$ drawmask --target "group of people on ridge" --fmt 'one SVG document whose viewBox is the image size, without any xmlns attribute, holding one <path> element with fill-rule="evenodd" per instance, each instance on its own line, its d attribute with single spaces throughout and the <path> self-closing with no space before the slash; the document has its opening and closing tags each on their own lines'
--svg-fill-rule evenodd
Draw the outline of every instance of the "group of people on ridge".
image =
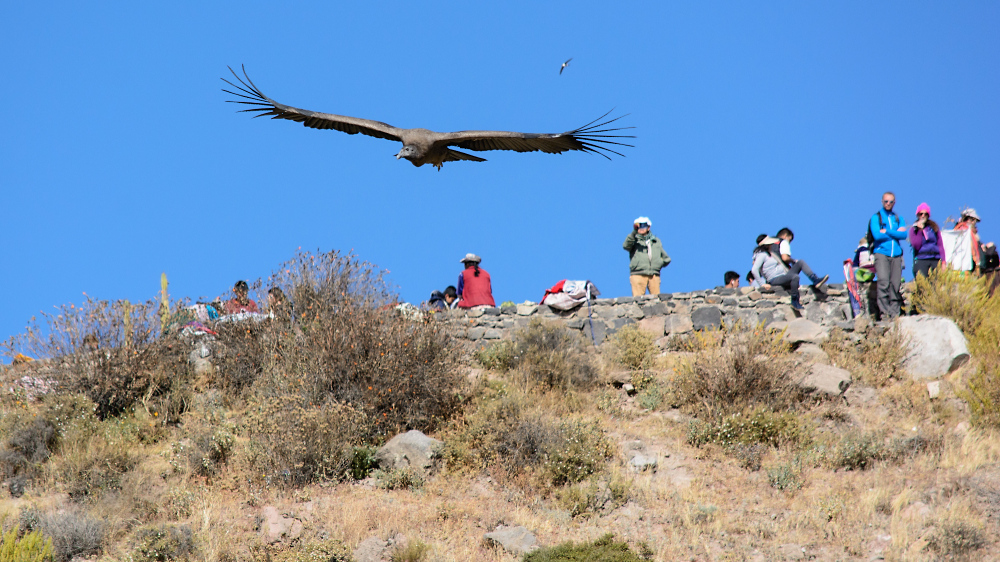
<svg viewBox="0 0 1000 562">
<path fill-rule="evenodd" d="M 431 310 L 446 310 L 458 308 L 472 308 L 478 306 L 484 306 L 495 307 L 495 302 L 492 295 L 492 287 L 489 273 L 480 267 L 481 257 L 472 253 L 467 253 L 460 261 L 464 267 L 458 278 L 457 287 L 449 286 L 443 291 L 433 291 L 427 305 Z"/>
</svg>

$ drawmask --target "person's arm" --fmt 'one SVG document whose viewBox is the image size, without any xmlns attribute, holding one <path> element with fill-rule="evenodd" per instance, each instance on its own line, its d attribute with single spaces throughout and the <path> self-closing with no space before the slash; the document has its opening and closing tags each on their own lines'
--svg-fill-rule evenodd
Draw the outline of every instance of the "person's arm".
<svg viewBox="0 0 1000 562">
<path fill-rule="evenodd" d="M 758 252 L 754 257 L 754 259 L 751 271 L 754 281 L 759 285 L 765 284 L 765 279 L 762 273 L 761 269 L 767 256 L 766 252 Z"/>
<path fill-rule="evenodd" d="M 791 257 L 790 244 L 787 240 L 782 240 L 779 245 L 779 251 L 781 260 L 787 265 L 791 266 L 794 262 Z"/>
<path fill-rule="evenodd" d="M 909 229 L 908 239 L 911 246 L 915 252 L 919 252 L 926 239 L 921 230 L 916 226 Z M 940 237 L 938 237 L 939 242 L 940 244 Z"/>
<path fill-rule="evenodd" d="M 886 234 L 890 237 L 898 241 L 904 240 L 907 236 L 907 228 L 904 220 L 897 215 L 893 215 L 895 218 L 897 223 L 895 228 L 887 228 Z"/>
<path fill-rule="evenodd" d="M 887 232 L 888 224 L 880 224 L 880 220 L 881 212 L 877 212 L 871 218 L 869 227 L 874 240 L 875 245 L 877 246 L 891 239 Z"/>
<path fill-rule="evenodd" d="M 627 236 L 623 245 L 623 249 L 630 252 L 632 251 L 636 243 L 637 230 L 633 228 L 633 231 Z"/>
<path fill-rule="evenodd" d="M 463 297 L 464 291 L 463 293 L 464 287 L 464 272 L 459 274 L 456 292 L 459 298 Z"/>
</svg>

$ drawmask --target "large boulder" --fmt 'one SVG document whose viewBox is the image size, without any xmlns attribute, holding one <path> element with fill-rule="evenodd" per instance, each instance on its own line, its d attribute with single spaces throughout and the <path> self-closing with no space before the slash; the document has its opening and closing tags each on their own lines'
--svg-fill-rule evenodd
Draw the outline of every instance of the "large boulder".
<svg viewBox="0 0 1000 562">
<path fill-rule="evenodd" d="M 904 369 L 916 380 L 941 377 L 966 363 L 970 357 L 964 335 L 954 322 L 948 318 L 926 315 L 920 315 L 900 318 L 897 325 L 908 340 L 908 353 L 903 362 Z"/>
<path fill-rule="evenodd" d="M 375 455 L 379 465 L 382 469 L 397 470 L 411 469 L 421 477 L 427 477 L 434 465 L 434 459 L 443 446 L 443 442 L 429 437 L 417 430 L 413 430 L 397 435 L 378 450 Z"/>
<path fill-rule="evenodd" d="M 784 339 L 793 346 L 802 343 L 808 343 L 819 344 L 827 339 L 829 330 L 810 320 L 803 318 L 798 318 L 786 323 Z"/>
<path fill-rule="evenodd" d="M 685 313 L 676 313 L 666 316 L 664 323 L 664 332 L 669 335 L 689 333 L 694 329 L 692 321 L 689 315 Z"/>
<path fill-rule="evenodd" d="M 517 556 L 521 556 L 529 553 L 539 548 L 536 536 L 523 526 L 506 526 L 500 525 L 492 532 L 484 534 L 484 539 L 488 544 L 500 546 L 505 550 Z"/>
<path fill-rule="evenodd" d="M 260 517 L 261 521 L 260 528 L 265 540 L 268 544 L 275 544 L 281 542 L 291 542 L 299 538 L 303 530 L 303 526 L 302 522 L 295 518 L 282 513 L 275 506 L 267 506 L 262 509 Z"/>
<path fill-rule="evenodd" d="M 810 367 L 808 374 L 799 382 L 799 387 L 808 393 L 815 393 L 835 397 L 840 396 L 846 392 L 852 381 L 850 372 L 844 369 L 814 362 Z"/>
</svg>

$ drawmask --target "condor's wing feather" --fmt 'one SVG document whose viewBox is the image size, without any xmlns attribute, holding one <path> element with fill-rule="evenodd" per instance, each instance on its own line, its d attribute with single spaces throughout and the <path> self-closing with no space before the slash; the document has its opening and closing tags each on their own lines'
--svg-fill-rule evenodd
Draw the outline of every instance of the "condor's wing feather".
<svg viewBox="0 0 1000 562">
<path fill-rule="evenodd" d="M 225 78 L 221 79 L 239 92 L 223 89 L 225 92 L 243 99 L 244 100 L 227 100 L 228 102 L 254 106 L 240 111 L 257 113 L 255 117 L 270 116 L 274 119 L 283 119 L 302 123 L 304 126 L 317 129 L 331 129 L 354 135 L 358 133 L 378 138 L 401 141 L 401 130 L 383 122 L 346 116 L 316 112 L 284 105 L 273 100 L 262 93 L 251 81 L 243 68 L 244 79 L 239 77 L 231 67 L 228 67 L 240 85 L 234 84 Z"/>
<path fill-rule="evenodd" d="M 544 134 L 498 131 L 463 131 L 441 134 L 444 138 L 437 142 L 444 142 L 448 145 L 475 151 L 508 150 L 519 152 L 527 152 L 538 151 L 548 153 L 560 153 L 573 150 L 596 153 L 607 158 L 607 152 L 623 156 L 608 146 L 612 145 L 633 147 L 633 145 L 611 139 L 635 138 L 634 136 L 616 133 L 633 127 L 606 127 L 627 115 L 601 122 L 610 112 L 582 127 L 567 132 L 556 134 Z"/>
</svg>

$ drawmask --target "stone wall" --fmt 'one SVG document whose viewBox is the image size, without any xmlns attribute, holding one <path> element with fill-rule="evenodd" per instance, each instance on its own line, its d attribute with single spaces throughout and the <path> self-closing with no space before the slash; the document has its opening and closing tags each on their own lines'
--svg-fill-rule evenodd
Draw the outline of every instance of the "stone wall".
<svg viewBox="0 0 1000 562">
<path fill-rule="evenodd" d="M 782 288 L 766 291 L 745 287 L 738 289 L 720 288 L 684 293 L 667 293 L 656 296 L 593 299 L 589 308 L 586 303 L 570 311 L 560 311 L 531 302 L 508 306 L 439 312 L 434 314 L 436 320 L 451 325 L 457 337 L 476 342 L 511 338 L 515 331 L 524 327 L 534 318 L 561 322 L 571 329 L 581 330 L 599 344 L 626 325 L 635 324 L 660 336 L 679 334 L 741 321 L 748 323 L 789 321 L 801 316 L 819 324 L 852 331 L 854 327 L 848 296 L 843 285 L 832 284 L 825 295 L 805 286 L 800 289 L 801 301 L 806 310 L 794 311 L 790 305 L 790 297 Z"/>
</svg>

